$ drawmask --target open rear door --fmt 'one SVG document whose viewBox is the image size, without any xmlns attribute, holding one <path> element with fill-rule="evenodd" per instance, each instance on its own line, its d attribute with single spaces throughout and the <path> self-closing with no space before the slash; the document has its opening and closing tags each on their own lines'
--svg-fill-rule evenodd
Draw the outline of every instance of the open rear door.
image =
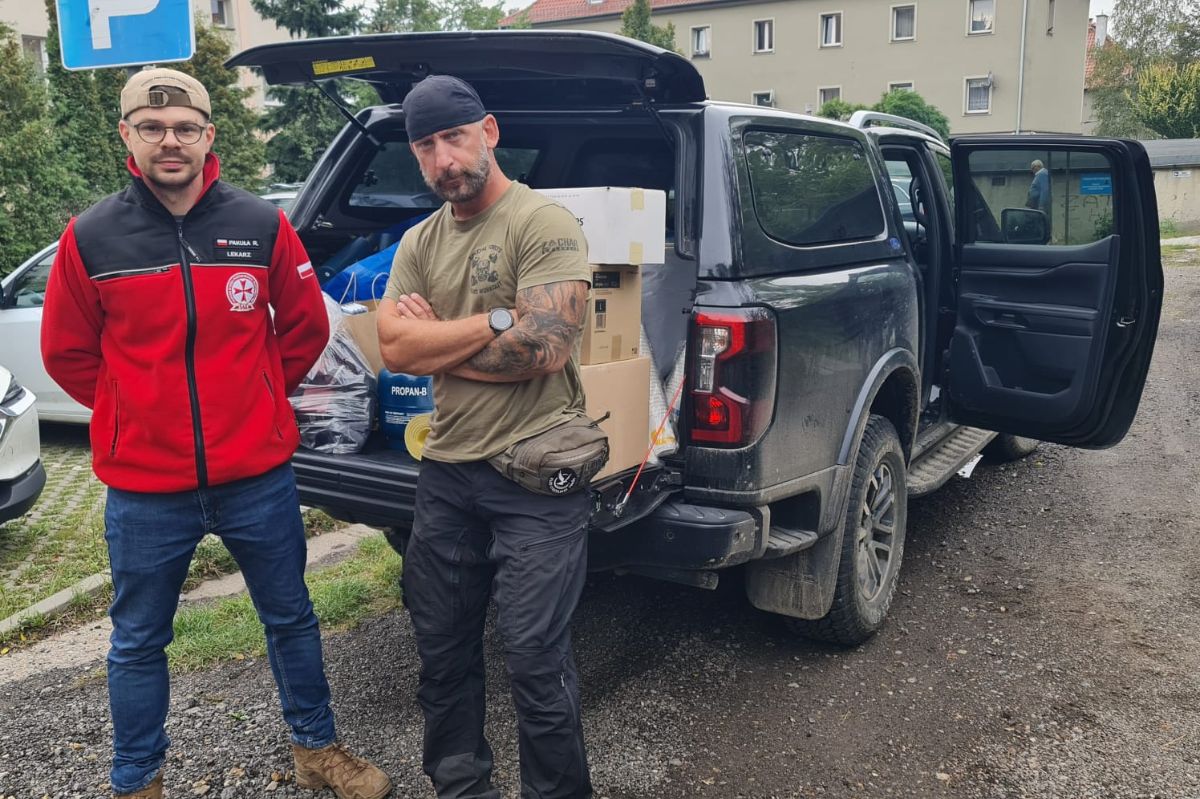
<svg viewBox="0 0 1200 799">
<path fill-rule="evenodd" d="M 471 83 L 489 110 L 622 107 L 648 101 L 661 104 L 700 102 L 705 99 L 704 82 L 692 62 L 679 54 L 616 34 L 587 31 L 547 30 L 508 30 L 395 33 L 295 40 L 252 47 L 228 59 L 226 67 L 244 66 L 261 69 L 268 85 L 303 84 L 335 78 L 351 78 L 372 83 L 385 103 L 400 103 L 415 83 L 431 74 L 454 75 Z"/>
<path fill-rule="evenodd" d="M 963 424 L 1075 446 L 1104 447 L 1120 442 L 1134 420 L 1149 366 L 1161 311 L 1163 283 L 1156 202 L 1150 165 L 1144 148 L 1134 141 L 1040 136 L 993 136 L 956 139 L 952 144 L 956 213 L 957 317 L 949 348 L 944 381 L 950 418 Z"/>
</svg>

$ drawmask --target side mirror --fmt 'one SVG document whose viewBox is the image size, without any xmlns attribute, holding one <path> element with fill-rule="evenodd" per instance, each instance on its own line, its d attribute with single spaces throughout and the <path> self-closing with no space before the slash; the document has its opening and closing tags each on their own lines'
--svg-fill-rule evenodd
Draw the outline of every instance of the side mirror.
<svg viewBox="0 0 1200 799">
<path fill-rule="evenodd" d="M 1046 214 L 1039 210 L 1020 208 L 1007 208 L 1002 210 L 1001 217 L 1001 227 L 1004 242 L 1012 244 L 1029 244 L 1044 245 L 1050 242 L 1050 228 Z"/>
</svg>

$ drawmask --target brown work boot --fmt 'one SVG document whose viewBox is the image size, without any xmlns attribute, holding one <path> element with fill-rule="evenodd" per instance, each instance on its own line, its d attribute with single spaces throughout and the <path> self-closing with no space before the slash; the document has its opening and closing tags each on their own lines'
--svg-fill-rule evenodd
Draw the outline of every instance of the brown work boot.
<svg viewBox="0 0 1200 799">
<path fill-rule="evenodd" d="M 392 786 L 389 778 L 378 768 L 366 760 L 353 755 L 340 744 L 336 743 L 319 749 L 309 749 L 293 744 L 296 784 L 303 788 L 318 790 L 326 787 L 331 788 L 339 799 L 381 799 L 389 794 Z"/>
<path fill-rule="evenodd" d="M 162 799 L 163 795 L 163 789 L 162 787 L 163 779 L 161 770 L 148 785 L 133 793 L 114 795 L 116 799 Z"/>
</svg>

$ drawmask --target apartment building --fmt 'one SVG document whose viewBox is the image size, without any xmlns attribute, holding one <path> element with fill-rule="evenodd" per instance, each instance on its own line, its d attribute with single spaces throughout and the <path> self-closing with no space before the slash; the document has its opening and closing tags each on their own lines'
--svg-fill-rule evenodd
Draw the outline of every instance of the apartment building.
<svg viewBox="0 0 1200 799">
<path fill-rule="evenodd" d="M 675 25 L 677 49 L 697 66 L 713 99 L 761 104 L 810 114 L 831 98 L 871 105 L 890 89 L 913 89 L 947 115 L 953 133 L 1023 131 L 1080 133 L 1083 111 L 1085 53 L 1089 21 L 1087 0 L 651 0 L 654 25 Z M 537 0 L 522 13 L 535 28 L 581 29 L 617 32 L 629 0 Z"/>
<path fill-rule="evenodd" d="M 255 12 L 249 0 L 191 0 L 196 14 L 202 14 L 229 38 L 234 53 L 252 46 L 290 39 L 286 31 L 278 28 L 273 21 L 264 19 Z M 24 49 L 44 69 L 47 62 L 45 42 L 50 24 L 43 0 L 0 0 L 0 20 L 14 29 L 20 38 Z M 241 81 L 243 86 L 254 90 L 249 102 L 260 108 L 266 104 L 264 84 L 248 70 L 242 70 Z"/>
</svg>

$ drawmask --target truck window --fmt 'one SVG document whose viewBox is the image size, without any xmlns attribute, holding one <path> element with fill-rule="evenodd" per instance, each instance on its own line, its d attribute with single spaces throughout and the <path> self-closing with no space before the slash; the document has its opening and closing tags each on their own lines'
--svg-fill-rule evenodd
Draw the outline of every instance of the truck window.
<svg viewBox="0 0 1200 799">
<path fill-rule="evenodd" d="M 875 238 L 884 232 L 884 218 L 874 176 L 865 150 L 857 140 L 832 136 L 757 130 L 750 130 L 743 137 L 755 213 L 764 232 L 772 238 L 794 245 L 814 245 Z"/>
<path fill-rule="evenodd" d="M 1092 151 L 1063 149 L 1045 150 L 979 150 L 970 154 L 969 167 L 972 202 L 969 241 L 1014 244 L 1083 245 L 1104 239 L 1113 233 L 1114 191 L 1112 166 L 1105 155 Z"/>
<path fill-rule="evenodd" d="M 368 166 L 358 177 L 358 182 L 352 189 L 349 200 L 349 208 L 438 208 L 442 202 L 426 185 L 421 175 L 419 167 L 406 142 L 390 142 L 386 148 L 376 152 Z M 529 172 L 537 158 L 539 151 L 535 149 L 498 147 L 495 152 L 498 164 L 507 176 L 520 181 Z"/>
</svg>

